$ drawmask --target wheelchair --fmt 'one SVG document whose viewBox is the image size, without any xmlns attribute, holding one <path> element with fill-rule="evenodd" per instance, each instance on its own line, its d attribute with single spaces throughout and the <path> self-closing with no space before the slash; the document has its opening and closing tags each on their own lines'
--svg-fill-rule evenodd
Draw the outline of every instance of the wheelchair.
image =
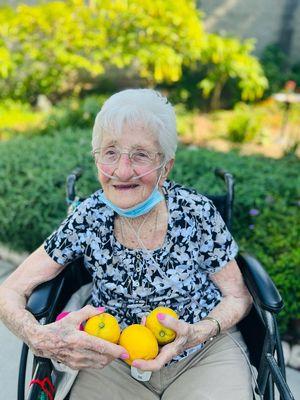
<svg viewBox="0 0 300 400">
<path fill-rule="evenodd" d="M 258 260 L 248 253 L 239 253 L 236 259 L 246 285 L 253 298 L 253 303 L 250 313 L 237 325 L 248 347 L 250 362 L 257 370 L 254 399 L 259 398 L 263 400 L 275 400 L 275 387 L 279 393 L 280 400 L 295 400 L 286 382 L 285 363 L 277 324 L 276 317 L 283 307 L 283 301 L 276 287 Z M 46 324 L 54 321 L 56 316 L 61 312 L 72 295 L 84 285 L 91 282 L 91 276 L 84 267 L 82 258 L 67 265 L 63 272 L 51 281 L 43 283 L 35 289 L 28 300 L 26 308 L 30 311 L 41 324 Z M 50 360 L 34 355 L 31 386 L 26 398 L 28 400 L 54 399 L 56 373 Z M 232 226 L 234 194 L 234 179 L 231 174 L 221 169 L 215 169 L 215 176 L 222 179 L 226 189 L 223 195 L 213 196 L 205 195 L 211 199 L 222 216 L 230 231 Z M 83 199 L 76 198 L 75 185 L 82 173 L 81 169 L 75 169 L 67 178 L 66 184 L 67 190 L 67 201 L 70 213 Z M 25 382 L 28 351 L 27 345 L 23 344 L 20 362 L 18 385 L 18 400 L 25 400 Z"/>
</svg>

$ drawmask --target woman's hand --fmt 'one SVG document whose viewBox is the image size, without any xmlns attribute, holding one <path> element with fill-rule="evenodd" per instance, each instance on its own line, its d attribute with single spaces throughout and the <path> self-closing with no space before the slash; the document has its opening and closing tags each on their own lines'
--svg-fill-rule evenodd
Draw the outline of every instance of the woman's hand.
<svg viewBox="0 0 300 400">
<path fill-rule="evenodd" d="M 129 357 L 127 351 L 122 347 L 88 334 L 79 330 L 80 324 L 93 316 L 100 314 L 104 309 L 98 309 L 88 305 L 78 311 L 72 312 L 62 319 L 56 322 L 46 325 L 40 325 L 30 343 L 31 350 L 35 354 L 42 357 L 50 358 L 56 361 L 61 362 L 71 368 L 77 370 L 87 368 L 103 368 L 112 361 L 117 358 L 125 359 Z"/>
<path fill-rule="evenodd" d="M 159 370 L 174 357 L 180 354 L 187 349 L 200 344 L 207 340 L 210 336 L 210 330 L 205 321 L 195 324 L 190 324 L 165 314 L 159 313 L 157 316 L 160 323 L 176 332 L 176 337 L 174 341 L 162 347 L 157 357 L 152 360 L 145 360 L 139 359 L 133 361 L 132 365 L 137 368 L 148 371 L 157 371 Z"/>
</svg>

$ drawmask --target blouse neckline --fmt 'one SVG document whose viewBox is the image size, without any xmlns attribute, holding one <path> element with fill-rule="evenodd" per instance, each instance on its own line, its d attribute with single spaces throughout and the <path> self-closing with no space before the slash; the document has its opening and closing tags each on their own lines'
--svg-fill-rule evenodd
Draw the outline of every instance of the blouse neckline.
<svg viewBox="0 0 300 400">
<path fill-rule="evenodd" d="M 111 217 L 110 229 L 110 233 L 112 240 L 112 245 L 115 245 L 118 250 L 124 251 L 130 254 L 135 254 L 146 253 L 153 255 L 158 254 L 164 251 L 170 241 L 173 224 L 172 215 L 170 208 L 170 195 L 167 189 L 167 180 L 162 187 L 163 192 L 167 208 L 168 216 L 168 220 L 167 229 L 164 240 L 163 244 L 159 247 L 153 249 L 135 248 L 130 248 L 122 244 L 116 237 L 114 233 L 114 219 L 116 215 L 115 212 L 112 212 Z"/>
</svg>

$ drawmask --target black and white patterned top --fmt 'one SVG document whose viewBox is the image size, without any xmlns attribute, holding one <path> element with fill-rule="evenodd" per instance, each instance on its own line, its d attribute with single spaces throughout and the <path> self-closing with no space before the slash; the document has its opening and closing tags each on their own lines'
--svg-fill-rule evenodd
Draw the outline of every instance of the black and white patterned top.
<svg viewBox="0 0 300 400">
<path fill-rule="evenodd" d="M 169 214 L 167 233 L 162 247 L 154 250 L 130 249 L 122 245 L 114 236 L 114 212 L 99 199 L 100 190 L 94 193 L 79 205 L 75 210 L 44 243 L 45 250 L 58 264 L 65 265 L 79 257 L 83 257 L 85 266 L 93 277 L 92 302 L 93 306 L 105 306 L 106 310 L 117 317 L 122 328 L 133 323 L 140 323 L 141 317 L 160 305 L 169 307 L 176 311 L 180 318 L 189 323 L 195 323 L 204 318 L 220 301 L 222 297 L 221 292 L 210 279 L 210 274 L 220 271 L 237 253 L 237 246 L 220 215 L 211 201 L 195 191 L 170 181 L 166 181 L 163 187 Z M 202 346 L 200 345 L 185 352 L 173 360 L 181 359 Z"/>
</svg>

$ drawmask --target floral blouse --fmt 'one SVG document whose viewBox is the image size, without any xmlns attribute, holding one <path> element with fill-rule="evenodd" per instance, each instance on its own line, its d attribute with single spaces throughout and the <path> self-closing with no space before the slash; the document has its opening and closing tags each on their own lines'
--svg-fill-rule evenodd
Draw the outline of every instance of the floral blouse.
<svg viewBox="0 0 300 400">
<path fill-rule="evenodd" d="M 71 215 L 63 221 L 59 228 L 47 238 L 44 244 L 45 250 L 53 260 L 63 266 L 82 256 L 84 264 L 93 277 L 92 294 L 92 303 L 95 307 L 105 306 L 106 310 L 118 318 L 121 328 L 134 323 L 140 323 L 142 317 L 158 306 L 168 306 L 178 313 L 179 318 L 189 323 L 197 323 L 212 311 L 222 298 L 221 292 L 210 279 L 210 275 L 221 270 L 226 264 L 236 256 L 238 248 L 220 215 L 211 201 L 194 190 L 167 180 L 163 187 L 169 214 L 167 233 L 163 245 L 155 250 L 130 249 L 121 244 L 114 235 L 114 212 L 99 199 L 100 189 L 80 204 Z M 204 345 L 201 344 L 174 358 L 172 362 L 181 359 Z"/>
</svg>

